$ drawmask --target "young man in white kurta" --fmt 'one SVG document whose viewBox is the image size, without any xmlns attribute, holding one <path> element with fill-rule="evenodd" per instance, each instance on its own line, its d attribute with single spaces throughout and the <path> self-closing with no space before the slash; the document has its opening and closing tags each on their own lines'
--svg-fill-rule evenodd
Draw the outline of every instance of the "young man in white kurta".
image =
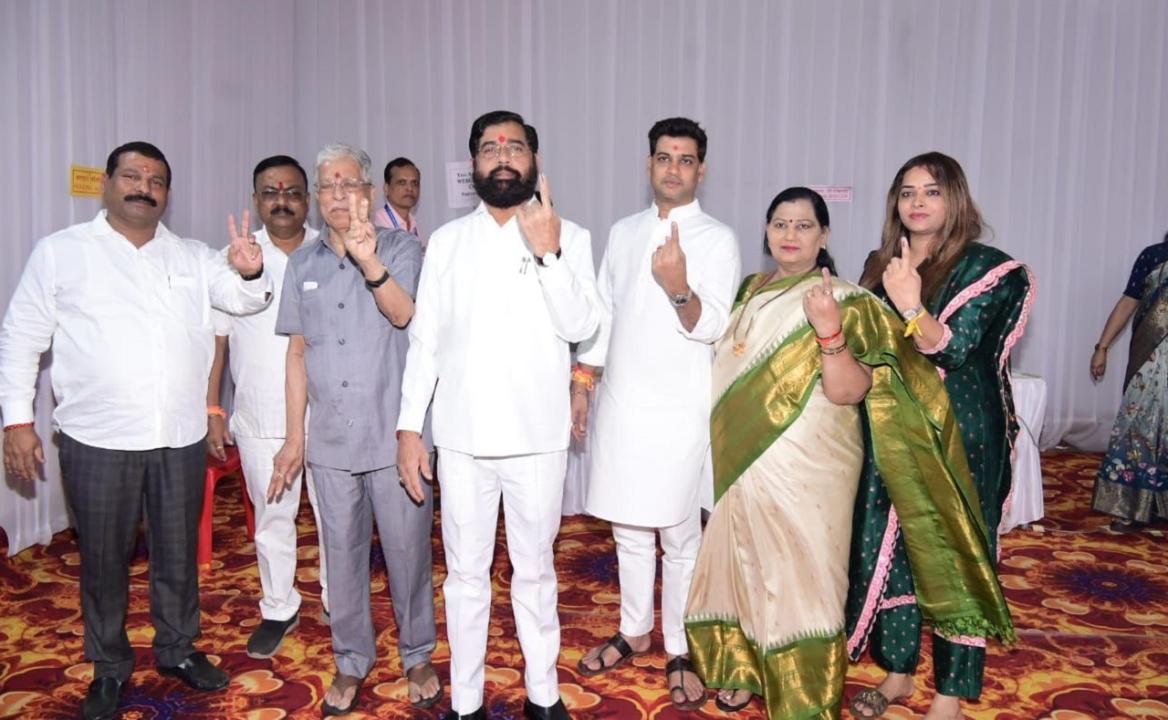
<svg viewBox="0 0 1168 720">
<path fill-rule="evenodd" d="M 286 431 L 285 372 L 288 337 L 274 332 L 288 256 L 304 243 L 312 243 L 320 233 L 304 224 L 308 210 L 307 177 L 301 166 L 288 156 L 275 156 L 261 160 L 253 173 L 253 200 L 264 226 L 252 236 L 263 253 L 265 268 L 273 276 L 274 300 L 260 313 L 236 316 L 214 310 L 213 316 L 216 338 L 216 367 L 221 369 L 223 354 L 230 345 L 229 361 L 234 387 L 234 405 L 229 427 L 238 449 L 249 495 L 255 509 L 255 546 L 262 596 L 259 605 L 261 619 L 247 645 L 249 657 L 268 658 L 277 651 L 285 634 L 298 624 L 301 596 L 295 587 L 297 560 L 297 519 L 301 498 L 300 477 L 280 499 L 270 503 L 265 501 L 273 469 L 273 458 L 284 443 Z M 208 440 L 210 453 L 222 458 L 223 419 L 208 414 Z M 327 608 L 327 580 L 324 549 L 321 543 L 319 572 L 322 608 Z M 319 516 L 311 471 L 306 467 L 303 475 L 314 517 L 319 528 Z M 208 398 L 210 405 L 218 404 L 219 379 L 212 374 Z"/>
<path fill-rule="evenodd" d="M 570 425 L 567 379 L 570 373 L 569 343 L 585 340 L 595 332 L 599 319 L 589 232 L 556 216 L 534 156 L 539 144 L 534 130 L 513 113 L 498 111 L 477 119 L 468 144 L 475 163 L 476 188 L 485 201 L 469 214 L 444 225 L 432 234 L 419 286 L 403 382 L 398 467 L 410 492 L 419 491 L 419 476 L 432 477 L 419 434 L 432 397 L 433 443 L 438 447 L 442 504 L 441 524 L 448 574 L 443 586 L 450 648 L 452 709 L 447 718 L 487 718 L 482 690 L 491 596 L 490 576 L 500 495 L 504 504 L 508 551 L 513 565 L 511 584 L 512 608 L 524 657 L 527 718 L 568 718 L 560 697 L 556 670 L 560 638 L 552 544 L 558 531 Z M 536 177 L 540 177 L 541 199 L 531 199 Z"/>
<path fill-rule="evenodd" d="M 649 174 L 656 202 L 650 207 L 613 225 L 597 278 L 602 307 L 601 332 L 582 346 L 577 359 L 586 366 L 603 367 L 603 379 L 596 387 L 596 418 L 590 441 L 591 462 L 585 511 L 612 522 L 618 553 L 621 600 L 620 632 L 633 651 L 646 650 L 652 625 L 657 533 L 664 549 L 662 615 L 665 650 L 671 658 L 687 654 L 683 614 L 701 534 L 699 501 L 702 482 L 711 482 L 703 469 L 709 450 L 711 344 L 723 334 L 740 274 L 739 246 L 733 230 L 703 212 L 694 194 L 704 172 L 705 136 L 695 122 L 672 119 L 656 124 L 650 134 Z M 609 666 L 615 656 L 612 650 L 600 661 L 585 660 L 585 668 L 594 672 Z M 696 677 L 690 677 L 691 689 L 673 692 L 675 702 L 696 699 Z M 675 677 L 668 684 L 675 689 L 681 680 Z"/>
</svg>

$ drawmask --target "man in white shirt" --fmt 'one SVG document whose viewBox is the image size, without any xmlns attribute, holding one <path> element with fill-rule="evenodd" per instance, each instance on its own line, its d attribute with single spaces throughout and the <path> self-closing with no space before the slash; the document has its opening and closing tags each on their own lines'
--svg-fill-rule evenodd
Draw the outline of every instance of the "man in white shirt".
<svg viewBox="0 0 1168 720">
<path fill-rule="evenodd" d="M 420 232 L 416 218 L 413 211 L 420 199 L 420 171 L 410 159 L 403 157 L 397 157 L 385 165 L 383 175 L 384 181 L 383 190 L 386 203 L 372 216 L 374 226 L 389 229 L 400 229 L 417 236 L 424 250 L 427 243 Z"/>
<path fill-rule="evenodd" d="M 60 460 L 67 503 L 76 524 L 81 563 L 81 594 L 85 656 L 94 663 L 94 676 L 81 711 L 85 719 L 114 717 L 135 660 L 124 624 L 128 605 L 129 567 L 143 510 L 148 520 L 147 542 L 154 653 L 160 673 L 177 676 L 196 690 L 222 690 L 229 677 L 192 646 L 199 631 L 197 528 L 202 508 L 205 464 L 205 393 L 213 352 L 211 306 L 237 313 L 257 312 L 268 302 L 272 285 L 264 271 L 262 251 L 244 234 L 234 235 L 226 258 L 200 242 L 180 238 L 159 222 L 167 207 L 171 178 L 170 167 L 160 150 L 147 142 L 130 142 L 111 152 L 103 179 L 103 210 L 90 222 L 75 225 L 42 239 L 33 251 L 0 329 L 0 408 L 3 412 L 5 469 L 7 476 L 28 482 L 37 476 L 45 455 L 33 424 L 33 402 L 40 355 L 53 346 L 52 381 L 55 399 L 54 425 L 60 432 Z"/>
<path fill-rule="evenodd" d="M 419 286 L 416 315 L 411 325 L 399 423 L 398 469 L 411 496 L 422 497 L 422 478 L 433 478 L 421 432 L 427 408 L 433 399 L 432 428 L 441 469 L 442 529 L 448 575 L 443 586 L 450 648 L 452 708 L 446 719 L 487 717 L 483 695 L 484 667 L 491 598 L 490 574 L 500 497 L 504 504 L 508 549 L 513 567 L 511 586 L 512 607 L 524 657 L 527 718 L 568 718 L 558 687 L 556 664 L 561 644 L 552 545 L 558 529 L 570 426 L 569 400 L 564 388 L 569 375 L 569 343 L 583 341 L 595 332 L 599 318 L 589 232 L 555 214 L 546 179 L 538 173 L 538 133 L 515 112 L 497 111 L 480 116 L 472 125 L 469 142 L 475 188 L 483 202 L 474 211 L 439 228 L 432 234 Z"/>
<path fill-rule="evenodd" d="M 709 450 L 712 343 L 724 333 L 741 268 L 738 243 L 733 230 L 703 212 L 695 194 L 704 175 L 707 137 L 697 123 L 683 117 L 658 121 L 649 132 L 648 172 L 655 204 L 613 225 L 597 279 L 602 309 L 600 330 L 578 353 L 582 371 L 573 374 L 573 419 L 577 436 L 586 428 L 590 378 L 605 368 L 597 399 L 586 512 L 611 521 L 617 550 L 621 596 L 620 632 L 582 657 L 577 669 L 585 676 L 597 675 L 649 649 L 653 618 L 658 534 L 663 548 L 662 617 L 667 679 L 672 701 L 679 710 L 695 710 L 706 702 L 705 689 L 689 662 L 683 615 L 701 537 L 700 506 L 702 484 L 712 482 L 704 469 Z"/>
<path fill-rule="evenodd" d="M 253 172 L 253 201 L 264 226 L 253 235 L 264 256 L 264 265 L 273 280 L 274 299 L 262 312 L 238 317 L 215 310 L 216 355 L 208 389 L 208 447 L 210 454 L 225 460 L 224 442 L 232 437 L 238 448 L 248 492 L 255 509 L 255 545 L 262 595 L 259 605 L 262 620 L 249 637 L 247 655 L 258 660 L 276 654 L 286 634 L 298 624 L 301 596 L 295 587 L 297 559 L 297 518 L 301 496 L 300 474 L 296 475 L 288 491 L 277 502 L 265 502 L 275 455 L 283 444 L 286 424 L 285 399 L 285 367 L 288 338 L 275 332 L 281 289 L 289 256 L 303 244 L 315 240 L 319 232 L 304 225 L 308 212 L 307 177 L 297 160 L 283 154 L 260 160 Z M 229 428 L 219 405 L 220 382 L 227 347 L 234 387 L 234 407 Z M 324 544 L 319 546 L 322 619 L 327 622 L 327 582 Z M 310 503 L 319 528 L 319 515 L 310 468 L 303 473 Z"/>
</svg>

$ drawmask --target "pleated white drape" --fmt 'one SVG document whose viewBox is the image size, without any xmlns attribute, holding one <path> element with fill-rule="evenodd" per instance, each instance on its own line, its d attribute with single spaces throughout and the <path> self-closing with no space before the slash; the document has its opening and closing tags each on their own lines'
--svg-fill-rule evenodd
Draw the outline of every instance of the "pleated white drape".
<svg viewBox="0 0 1168 720">
<path fill-rule="evenodd" d="M 394 155 L 409 155 L 423 171 L 422 225 L 429 230 L 460 213 L 446 204 L 445 163 L 465 159 L 470 120 L 487 109 L 508 108 L 522 112 L 541 132 L 542 158 L 559 212 L 593 230 L 597 262 L 611 222 L 650 201 L 644 170 L 648 127 L 658 118 L 682 113 L 700 120 L 711 136 L 702 205 L 740 232 L 746 271 L 762 268 L 762 213 L 773 194 L 793 183 L 853 186 L 853 202 L 832 204 L 832 248 L 843 275 L 855 279 L 879 235 L 888 184 L 899 165 L 915 153 L 938 148 L 962 162 L 999 247 L 1031 265 L 1039 279 L 1039 302 L 1014 366 L 1046 378 L 1049 394 L 1043 445 L 1065 440 L 1090 448 L 1102 447 L 1119 400 L 1126 334 L 1112 353 L 1112 372 L 1099 387 L 1088 381 L 1087 364 L 1092 346 L 1139 250 L 1168 232 L 1168 56 L 1168 4 L 1159 0 L 822 0 L 818 2 L 707 0 L 484 1 L 262 0 L 49 0 L 0 3 L 0 139 L 9 168 L 0 178 L 11 233 L 0 246 L 0 298 L 7 302 L 36 239 L 96 213 L 98 202 L 67 195 L 69 164 L 103 165 L 110 148 L 130 139 L 150 139 L 166 152 L 175 172 L 168 226 L 221 247 L 226 214 L 246 207 L 254 162 L 271 153 L 291 153 L 309 167 L 322 144 L 340 140 L 366 148 L 379 168 Z M 55 460 L 33 498 L 0 497 L 0 518 L 12 551 L 46 540 L 66 523 Z M 48 384 L 42 381 L 37 414 L 45 438 L 51 411 Z"/>
</svg>

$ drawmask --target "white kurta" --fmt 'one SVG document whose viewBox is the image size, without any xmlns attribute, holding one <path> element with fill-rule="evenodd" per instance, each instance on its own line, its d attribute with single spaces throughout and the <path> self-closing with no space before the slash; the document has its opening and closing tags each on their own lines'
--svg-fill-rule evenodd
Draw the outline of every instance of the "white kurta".
<svg viewBox="0 0 1168 720">
<path fill-rule="evenodd" d="M 738 242 L 733 230 L 704 213 L 696 200 L 661 219 L 655 206 L 617 222 L 612 228 L 597 280 L 602 310 L 601 328 L 595 337 L 583 345 L 577 359 L 586 364 L 604 366 L 590 446 L 591 458 L 586 512 L 614 522 L 649 527 L 668 527 L 683 521 L 702 495 L 703 468 L 709 449 L 712 345 L 724 332 L 741 271 Z M 651 256 L 670 234 L 670 223 L 678 222 L 680 244 L 686 256 L 689 286 L 702 301 L 702 314 L 692 331 L 686 332 L 667 296 L 651 275 Z"/>
</svg>

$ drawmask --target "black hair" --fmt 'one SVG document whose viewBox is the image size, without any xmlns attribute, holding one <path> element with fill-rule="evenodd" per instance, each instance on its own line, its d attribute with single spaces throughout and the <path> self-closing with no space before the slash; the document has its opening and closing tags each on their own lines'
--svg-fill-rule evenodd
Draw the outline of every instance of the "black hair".
<svg viewBox="0 0 1168 720">
<path fill-rule="evenodd" d="M 417 169 L 417 165 L 407 158 L 403 157 L 398 157 L 388 162 L 384 169 L 383 175 L 385 184 L 389 184 L 391 182 L 392 172 L 395 168 L 406 167 L 412 167 Z"/>
<path fill-rule="evenodd" d="M 171 168 L 165 156 L 159 148 L 152 144 L 144 141 L 131 141 L 115 148 L 108 156 L 106 166 L 106 176 L 112 178 L 117 168 L 122 154 L 131 152 L 139 154 L 145 157 L 159 161 L 165 166 L 167 176 L 166 180 L 167 190 L 171 185 Z"/>
<path fill-rule="evenodd" d="M 697 122 L 683 117 L 675 117 L 657 121 L 650 130 L 648 135 L 649 141 L 649 155 L 651 156 L 655 153 L 658 139 L 663 136 L 694 139 L 697 144 L 699 162 L 704 162 L 707 149 L 707 135 Z"/>
<path fill-rule="evenodd" d="M 292 167 L 296 169 L 302 177 L 306 190 L 309 186 L 306 173 L 297 160 L 290 156 L 284 155 L 276 155 L 261 160 L 255 167 L 253 171 L 253 190 L 259 175 L 269 169 L 277 167 Z"/>
<path fill-rule="evenodd" d="M 511 111 L 499 110 L 486 113 L 478 117 L 472 124 L 468 145 L 470 153 L 472 158 L 477 155 L 481 138 L 483 133 L 487 127 L 504 123 L 515 123 L 523 127 L 528 145 L 532 153 L 538 152 L 538 135 L 536 130 L 533 126 L 526 124 L 522 116 Z"/>
<path fill-rule="evenodd" d="M 802 186 L 788 187 L 773 198 L 766 212 L 765 222 L 768 226 L 778 206 L 786 202 L 805 200 L 811 204 L 818 224 L 825 229 L 830 227 L 830 217 L 826 203 L 822 196 L 814 190 Z M 838 275 L 833 258 L 825 248 L 820 248 L 816 260 L 816 268 L 827 267 L 832 275 Z M 766 255 L 772 255 L 769 246 L 764 230 L 763 243 L 763 250 Z"/>
</svg>

